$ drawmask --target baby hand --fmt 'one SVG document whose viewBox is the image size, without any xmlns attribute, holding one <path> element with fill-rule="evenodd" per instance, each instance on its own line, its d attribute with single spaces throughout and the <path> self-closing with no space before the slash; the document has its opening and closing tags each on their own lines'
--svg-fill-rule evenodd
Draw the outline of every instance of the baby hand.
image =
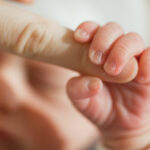
<svg viewBox="0 0 150 150">
<path fill-rule="evenodd" d="M 129 33 L 126 35 L 124 34 L 122 29 L 118 24 L 114 23 L 110 23 L 104 26 L 105 27 L 100 27 L 96 24 L 91 22 L 87 22 L 80 25 L 77 29 L 75 33 L 75 39 L 82 43 L 91 42 L 89 53 L 90 59 L 93 63 L 98 65 L 102 65 L 105 71 L 109 74 L 116 76 L 119 72 L 123 70 L 125 64 L 133 57 L 138 56 L 138 63 L 139 69 L 138 74 L 135 80 L 131 82 L 123 84 L 118 84 L 109 82 L 103 82 L 98 78 L 87 76 L 82 76 L 76 77 L 72 79 L 68 82 L 67 89 L 68 95 L 76 107 L 77 108 L 100 129 L 104 143 L 108 147 L 115 150 L 137 150 L 148 149 L 150 146 L 150 126 L 149 128 L 150 120 L 150 69 L 150 47 L 144 50 L 144 43 L 142 39 L 138 34 L 134 33 Z M 111 64 L 115 62 L 114 67 L 107 68 L 109 62 Z"/>
<path fill-rule="evenodd" d="M 89 51 L 89 57 L 92 63 L 96 64 L 97 65 L 102 65 L 106 73 L 110 75 L 115 76 L 121 73 L 126 65 L 132 57 L 135 57 L 141 54 L 144 50 L 144 41 L 139 34 L 132 32 L 125 34 L 123 29 L 119 24 L 111 22 L 103 26 L 99 26 L 99 25 L 93 22 L 84 22 L 77 28 L 74 34 L 74 36 L 75 40 L 81 43 L 86 43 L 91 42 L 90 48 Z"/>
</svg>

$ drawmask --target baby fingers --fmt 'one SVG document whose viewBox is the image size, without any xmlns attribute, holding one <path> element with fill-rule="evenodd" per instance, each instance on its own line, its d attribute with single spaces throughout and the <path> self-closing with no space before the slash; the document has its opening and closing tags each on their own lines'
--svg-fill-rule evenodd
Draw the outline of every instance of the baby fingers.
<svg viewBox="0 0 150 150">
<path fill-rule="evenodd" d="M 95 64 L 102 64 L 104 61 L 106 57 L 106 55 L 108 51 L 117 39 L 124 34 L 124 30 L 123 29 L 119 24 L 115 23 L 109 23 L 104 26 L 100 28 L 99 29 L 95 35 L 91 45 L 90 48 L 89 53 L 89 57 L 91 61 Z"/>
<path fill-rule="evenodd" d="M 146 49 L 143 53 L 140 58 L 139 65 L 139 70 L 138 75 L 136 79 L 139 83 L 146 83 L 150 82 L 150 47 Z"/>
<path fill-rule="evenodd" d="M 102 85 L 102 83 L 100 79 L 92 77 L 76 77 L 72 79 L 68 82 L 67 87 L 68 96 L 73 100 L 81 100 L 87 98 L 88 98 L 95 95 L 96 94 L 97 94 L 100 89 Z"/>
<path fill-rule="evenodd" d="M 88 21 L 89 22 L 85 22 L 79 25 L 79 26 L 74 33 L 74 36 L 75 40 L 81 43 L 85 43 L 90 42 L 93 38 L 93 37 L 98 29 L 99 27 L 99 25 L 97 23 Z"/>
<path fill-rule="evenodd" d="M 144 41 L 141 37 L 141 36 L 136 33 L 128 33 L 128 34 L 121 37 L 114 45 L 110 51 L 110 52 L 106 61 L 104 65 L 104 69 L 108 74 L 113 75 L 117 75 L 122 71 L 124 67 L 131 58 L 138 55 L 143 52 L 145 44 L 144 45 Z"/>
</svg>

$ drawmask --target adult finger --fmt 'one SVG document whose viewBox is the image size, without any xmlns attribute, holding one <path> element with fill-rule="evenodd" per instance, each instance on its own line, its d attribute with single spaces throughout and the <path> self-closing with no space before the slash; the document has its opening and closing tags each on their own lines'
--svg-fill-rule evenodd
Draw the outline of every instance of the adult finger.
<svg viewBox="0 0 150 150">
<path fill-rule="evenodd" d="M 137 72 L 137 62 L 134 58 L 127 64 L 122 72 L 117 76 L 111 76 L 106 73 L 103 68 L 93 64 L 88 58 L 88 54 L 89 44 L 81 44 L 75 41 L 73 37 L 73 31 L 61 26 L 54 22 L 41 17 L 11 6 L 4 2 L 0 1 L 0 42 L 0 50 L 6 51 L 26 57 L 46 62 L 61 66 L 67 68 L 77 71 L 81 73 L 95 76 L 100 77 L 103 81 L 118 82 L 126 82 L 132 80 L 136 76 Z"/>
</svg>

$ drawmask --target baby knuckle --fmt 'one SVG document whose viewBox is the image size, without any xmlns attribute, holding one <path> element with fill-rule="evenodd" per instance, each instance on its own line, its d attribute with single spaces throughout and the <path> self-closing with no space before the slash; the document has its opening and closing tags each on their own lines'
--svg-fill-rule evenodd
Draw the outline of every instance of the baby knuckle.
<svg viewBox="0 0 150 150">
<path fill-rule="evenodd" d="M 130 54 L 130 50 L 129 46 L 125 43 L 123 42 L 119 42 L 121 43 L 118 43 L 115 49 L 117 49 L 118 52 L 119 50 L 119 54 L 120 53 L 124 56 L 129 56 Z"/>
<path fill-rule="evenodd" d="M 141 48 L 144 48 L 145 43 L 143 39 L 138 33 L 134 32 L 131 32 L 127 34 L 127 35 L 131 41 L 133 41 L 137 44 L 139 44 L 137 45 Z"/>
<path fill-rule="evenodd" d="M 108 27 L 112 29 L 113 30 L 121 30 L 119 31 L 124 32 L 124 30 L 121 25 L 115 22 L 110 22 L 106 24 L 106 27 Z"/>
</svg>

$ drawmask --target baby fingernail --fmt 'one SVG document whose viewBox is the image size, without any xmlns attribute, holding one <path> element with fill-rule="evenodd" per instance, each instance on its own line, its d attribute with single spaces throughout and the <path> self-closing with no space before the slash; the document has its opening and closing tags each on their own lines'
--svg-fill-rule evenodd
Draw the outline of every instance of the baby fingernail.
<svg viewBox="0 0 150 150">
<path fill-rule="evenodd" d="M 142 76 L 138 79 L 142 82 L 145 82 L 146 80 L 144 76 Z"/>
<path fill-rule="evenodd" d="M 139 75 L 138 80 L 142 83 L 146 83 L 148 79 L 147 78 L 145 75 Z"/>
<path fill-rule="evenodd" d="M 103 55 L 101 51 L 99 50 L 90 50 L 90 58 L 93 63 L 97 64 L 101 64 L 102 62 L 102 55 Z"/>
<path fill-rule="evenodd" d="M 79 38 L 88 39 L 89 37 L 89 33 L 82 29 L 78 29 L 75 33 L 75 36 Z"/>
<path fill-rule="evenodd" d="M 91 79 L 93 80 L 89 80 L 87 86 L 88 90 L 90 91 L 94 91 L 99 89 L 101 85 L 99 80 L 97 79 Z"/>
<path fill-rule="evenodd" d="M 117 67 L 116 63 L 110 62 L 112 63 L 106 62 L 106 65 L 105 63 L 104 68 L 107 73 L 115 75 L 117 72 Z"/>
</svg>

